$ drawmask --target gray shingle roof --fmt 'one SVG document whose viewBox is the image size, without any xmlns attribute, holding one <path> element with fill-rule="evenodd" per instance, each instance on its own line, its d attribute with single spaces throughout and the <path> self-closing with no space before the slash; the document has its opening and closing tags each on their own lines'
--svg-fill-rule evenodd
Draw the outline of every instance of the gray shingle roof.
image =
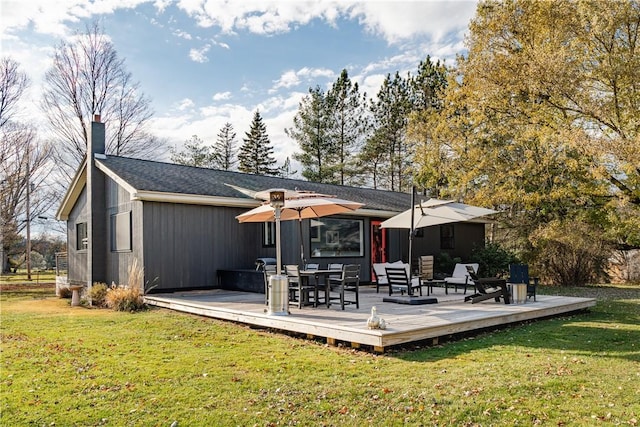
<svg viewBox="0 0 640 427">
<path fill-rule="evenodd" d="M 255 175 L 236 172 L 202 168 L 117 156 L 107 156 L 107 158 L 98 160 L 136 190 L 208 196 L 239 198 L 250 198 L 225 184 L 233 185 L 256 191 L 274 188 L 282 188 L 292 190 L 306 190 L 330 195 L 365 204 L 364 209 L 400 212 L 410 208 L 410 194 L 368 188 L 343 186 L 268 176 Z"/>
</svg>

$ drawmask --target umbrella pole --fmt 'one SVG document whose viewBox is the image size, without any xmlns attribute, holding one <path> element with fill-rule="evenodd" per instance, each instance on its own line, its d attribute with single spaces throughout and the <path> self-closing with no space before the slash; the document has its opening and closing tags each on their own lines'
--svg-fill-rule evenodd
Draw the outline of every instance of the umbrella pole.
<svg viewBox="0 0 640 427">
<path fill-rule="evenodd" d="M 300 267 L 304 269 L 305 265 L 304 248 L 303 238 L 302 219 L 303 218 L 299 217 L 299 228 L 300 248 L 300 257 L 301 265 Z M 300 216 L 300 211 L 299 214 Z"/>
<path fill-rule="evenodd" d="M 280 227 L 281 207 L 277 205 L 274 209 L 275 222 L 276 232 L 276 261 L 277 263 L 276 272 L 278 276 L 281 275 L 281 241 L 280 237 L 281 237 Z"/>
<path fill-rule="evenodd" d="M 408 288 L 408 295 L 412 295 L 411 280 L 412 282 L 412 250 L 414 235 L 414 231 L 415 221 L 414 217 L 415 211 L 415 185 L 412 185 L 411 192 L 412 190 L 411 197 L 411 221 L 409 233 L 408 261 L 409 265 L 409 282 L 410 284 Z"/>
</svg>

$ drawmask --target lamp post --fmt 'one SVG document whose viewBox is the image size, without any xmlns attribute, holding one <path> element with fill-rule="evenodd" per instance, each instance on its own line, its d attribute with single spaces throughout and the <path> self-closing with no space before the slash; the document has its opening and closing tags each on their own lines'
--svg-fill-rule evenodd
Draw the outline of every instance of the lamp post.
<svg viewBox="0 0 640 427">
<path fill-rule="evenodd" d="M 284 199 L 285 195 L 284 191 L 272 191 L 269 193 L 270 197 L 270 205 L 274 208 L 274 212 L 276 232 L 276 258 L 277 264 L 276 269 L 277 275 L 281 275 L 281 253 L 280 230 L 280 226 L 281 210 L 284 205 Z"/>
<path fill-rule="evenodd" d="M 274 213 L 276 232 L 276 275 L 269 277 L 268 314 L 273 315 L 289 315 L 289 288 L 288 279 L 286 275 L 282 275 L 281 266 L 281 234 L 280 230 L 281 212 L 285 202 L 285 192 L 281 190 L 277 190 L 269 192 L 269 198 L 270 204 L 274 209 Z"/>
<path fill-rule="evenodd" d="M 6 265 L 5 259 L 4 242 L 5 226 L 6 228 L 4 206 L 1 206 L 0 217 L 0 276 L 4 274 Z M 5 198 L 5 189 L 7 182 L 4 178 L 0 183 L 0 192 L 3 201 Z"/>
<path fill-rule="evenodd" d="M 27 148 L 27 160 L 26 175 L 27 179 L 26 184 L 26 258 L 27 278 L 28 282 L 32 280 L 31 273 L 31 232 L 30 227 L 31 221 L 30 214 L 31 216 L 30 207 L 31 181 L 30 173 L 29 152 Z"/>
</svg>

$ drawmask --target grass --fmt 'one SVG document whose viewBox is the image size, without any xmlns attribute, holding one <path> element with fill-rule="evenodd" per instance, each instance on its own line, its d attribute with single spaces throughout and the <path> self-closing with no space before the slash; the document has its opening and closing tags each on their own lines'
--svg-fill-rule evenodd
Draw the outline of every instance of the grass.
<svg viewBox="0 0 640 427">
<path fill-rule="evenodd" d="M 69 306 L 69 300 L 53 298 L 53 287 L 3 290 L 0 296 L 2 353 L 0 376 L 0 425 L 113 426 L 167 426 L 177 421 L 179 426 L 263 426 L 292 425 L 355 426 L 436 425 L 469 426 L 556 425 L 561 426 L 638 425 L 640 418 L 640 287 L 604 286 L 557 290 L 564 294 L 597 296 L 598 304 L 588 312 L 514 326 L 433 347 L 417 346 L 395 349 L 383 355 L 336 347 L 235 324 L 156 308 L 135 314 Z"/>
</svg>

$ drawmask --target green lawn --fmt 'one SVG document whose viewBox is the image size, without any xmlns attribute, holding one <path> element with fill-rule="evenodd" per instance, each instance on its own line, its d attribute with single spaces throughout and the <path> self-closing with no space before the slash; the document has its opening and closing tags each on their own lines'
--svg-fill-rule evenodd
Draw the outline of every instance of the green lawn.
<svg viewBox="0 0 640 427">
<path fill-rule="evenodd" d="M 524 324 L 431 347 L 423 346 L 395 349 L 383 355 L 336 347 L 235 324 L 156 308 L 135 314 L 69 306 L 69 300 L 54 298 L 52 288 L 4 289 L 0 295 L 2 349 L 0 371 L 0 425 L 23 426 L 169 426 L 176 420 L 179 426 L 250 425 L 386 426 L 399 425 L 505 426 L 520 425 L 639 425 L 640 416 L 640 287 L 603 287 L 575 289 L 545 289 L 541 292 L 596 296 L 598 304 L 588 312 Z"/>
</svg>

